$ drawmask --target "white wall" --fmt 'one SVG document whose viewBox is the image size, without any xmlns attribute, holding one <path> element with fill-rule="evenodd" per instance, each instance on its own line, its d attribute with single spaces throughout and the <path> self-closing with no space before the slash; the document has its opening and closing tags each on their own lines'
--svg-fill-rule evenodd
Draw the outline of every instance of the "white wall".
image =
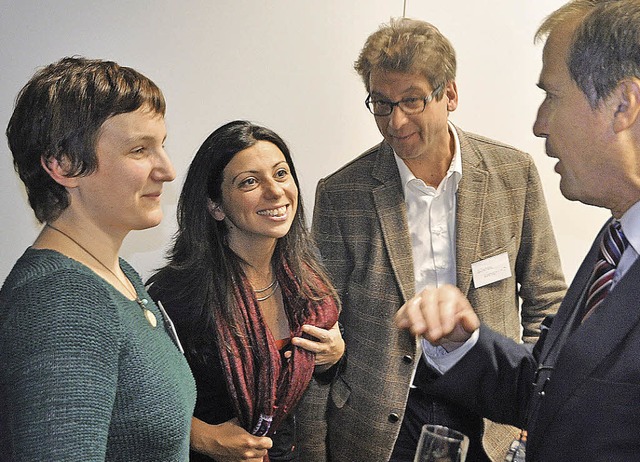
<svg viewBox="0 0 640 462">
<path fill-rule="evenodd" d="M 109 59 L 136 68 L 153 79 L 164 91 L 167 101 L 168 148 L 179 178 L 166 189 L 163 197 L 166 214 L 162 226 L 129 235 L 121 252 L 146 278 L 151 269 L 160 265 L 175 225 L 175 205 L 189 161 L 207 135 L 224 122 L 241 117 L 269 126 L 283 136 L 292 149 L 303 188 L 301 192 L 310 216 L 316 182 L 380 140 L 375 124 L 363 103 L 367 94 L 351 66 L 367 36 L 390 17 L 403 15 L 403 0 L 136 0 L 14 0 L 0 0 L 0 127 L 5 130 L 16 94 L 37 68 L 70 54 Z M 541 172 L 567 278 L 571 278 L 608 212 L 565 200 L 558 191 L 558 176 L 552 171 L 554 162 L 546 158 L 542 141 L 532 137 L 531 128 L 542 93 L 535 87 L 541 64 L 541 45 L 533 45 L 533 34 L 543 17 L 562 4 L 564 0 L 448 0 L 407 0 L 407 15 L 433 22 L 453 43 L 458 53 L 460 105 L 450 118 L 464 129 L 505 141 L 532 154 Z M 14 170 L 5 139 L 0 144 L 0 283 L 6 277 L 16 259 L 33 240 L 39 229 Z"/>
</svg>

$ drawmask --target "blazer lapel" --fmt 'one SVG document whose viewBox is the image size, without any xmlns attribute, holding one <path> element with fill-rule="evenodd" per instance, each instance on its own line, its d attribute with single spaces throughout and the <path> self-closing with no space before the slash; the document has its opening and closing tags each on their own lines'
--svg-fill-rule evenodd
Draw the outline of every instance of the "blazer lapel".
<svg viewBox="0 0 640 462">
<path fill-rule="evenodd" d="M 387 143 L 383 142 L 380 146 L 372 176 L 382 183 L 372 191 L 374 203 L 382 231 L 384 243 L 389 255 L 392 269 L 405 301 L 412 297 L 415 293 L 415 283 L 411 245 L 406 214 L 406 209 L 401 181 L 392 149 Z"/>
<path fill-rule="evenodd" d="M 457 190 L 456 221 L 456 269 L 457 285 L 463 294 L 468 295 L 472 279 L 471 264 L 477 260 L 480 246 L 481 231 L 483 226 L 486 199 L 488 192 L 488 173 L 482 162 L 482 158 L 461 130 L 456 129 L 460 142 L 462 165 L 462 176 Z"/>
<path fill-rule="evenodd" d="M 582 302 L 584 294 L 596 261 L 601 234 L 601 231 L 594 241 L 591 248 L 580 266 L 570 286 L 567 291 L 546 338 L 539 361 L 540 364 L 550 364 L 556 360 L 550 356 L 557 352 L 562 345 L 558 343 L 565 332 L 572 329 L 575 315 L 578 308 Z"/>
</svg>

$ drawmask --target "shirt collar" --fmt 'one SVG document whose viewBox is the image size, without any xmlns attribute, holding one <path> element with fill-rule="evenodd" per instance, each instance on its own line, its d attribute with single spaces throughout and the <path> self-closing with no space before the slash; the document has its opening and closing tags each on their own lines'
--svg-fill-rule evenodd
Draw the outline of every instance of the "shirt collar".
<svg viewBox="0 0 640 462">
<path fill-rule="evenodd" d="M 640 201 L 639 201 L 626 211 L 620 220 L 624 234 L 629 243 L 638 254 L 640 254 Z"/>
<path fill-rule="evenodd" d="M 457 131 L 454 125 L 448 120 L 449 133 L 453 136 L 454 142 L 454 154 L 446 176 L 442 183 L 444 188 L 446 189 L 446 179 L 455 175 L 456 181 L 455 185 L 456 189 L 462 174 L 462 167 L 460 142 Z M 399 172 L 405 196 L 407 195 L 407 187 L 410 182 L 417 179 L 410 170 L 402 159 L 394 152 L 394 156 Z"/>
</svg>

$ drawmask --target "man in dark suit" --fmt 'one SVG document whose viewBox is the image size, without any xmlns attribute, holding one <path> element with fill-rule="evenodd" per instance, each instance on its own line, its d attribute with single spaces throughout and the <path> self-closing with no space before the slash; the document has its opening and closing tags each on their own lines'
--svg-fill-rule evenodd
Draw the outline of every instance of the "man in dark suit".
<svg viewBox="0 0 640 462">
<path fill-rule="evenodd" d="M 546 93 L 534 126 L 534 134 L 545 139 L 548 156 L 559 159 L 555 169 L 561 175 L 560 188 L 566 198 L 609 209 L 612 214 L 579 269 L 554 320 L 533 351 L 515 343 L 480 322 L 471 305 L 457 288 L 448 286 L 422 292 L 398 310 L 397 325 L 432 342 L 425 351 L 435 371 L 427 385 L 430 392 L 465 405 L 494 420 L 528 428 L 526 461 L 640 461 L 640 263 L 637 259 L 640 248 L 640 52 L 640 0 L 573 0 L 549 16 L 536 34 L 538 38 L 547 36 L 539 85 Z M 465 342 L 442 356 L 437 355 L 441 342 Z M 455 354 L 459 360 L 442 365 L 442 359 Z"/>
<path fill-rule="evenodd" d="M 341 316 L 347 348 L 347 362 L 332 385 L 328 407 L 328 450 L 310 443 L 323 434 L 320 418 L 309 433 L 309 415 L 300 415 L 303 461 L 320 460 L 327 455 L 332 462 L 412 461 L 421 427 L 425 423 L 447 424 L 471 437 L 470 461 L 493 460 L 502 460 L 516 430 L 494 426 L 485 430 L 481 416 L 425 393 L 419 375 L 423 365 L 420 341 L 406 331 L 399 331 L 392 321 L 396 310 L 417 291 L 429 285 L 456 284 L 473 302 L 484 322 L 516 341 L 536 341 L 542 319 L 558 307 L 566 288 L 538 173 L 530 156 L 507 145 L 458 129 L 447 118 L 458 105 L 455 52 L 449 41 L 432 24 L 401 18 L 370 35 L 356 64 L 369 95 L 366 102 L 385 140 L 318 184 L 313 222 L 314 237 L 343 304 Z"/>
</svg>

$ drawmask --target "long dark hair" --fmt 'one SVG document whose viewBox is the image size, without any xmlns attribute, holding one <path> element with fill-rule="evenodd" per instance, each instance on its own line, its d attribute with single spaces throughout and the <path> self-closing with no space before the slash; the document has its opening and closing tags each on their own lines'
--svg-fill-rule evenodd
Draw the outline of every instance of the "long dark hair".
<svg viewBox="0 0 640 462">
<path fill-rule="evenodd" d="M 174 238 L 174 244 L 168 255 L 168 264 L 153 275 L 147 283 L 159 286 L 168 302 L 172 300 L 201 311 L 194 314 L 194 319 L 205 321 L 194 326 L 202 335 L 213 320 L 227 322 L 231 326 L 240 326 L 237 305 L 231 290 L 234 284 L 238 284 L 244 272 L 240 264 L 242 260 L 226 243 L 227 228 L 223 221 L 215 221 L 208 209 L 209 200 L 220 203 L 223 172 L 225 167 L 237 153 L 254 145 L 259 141 L 267 141 L 277 146 L 284 155 L 296 185 L 300 191 L 298 179 L 289 149 L 281 137 L 271 130 L 245 121 L 233 121 L 222 126 L 209 135 L 197 152 L 189 168 L 180 197 L 177 210 L 178 230 Z M 325 271 L 320 264 L 309 234 L 306 228 L 302 200 L 299 196 L 297 212 L 288 233 L 277 241 L 273 261 L 285 260 L 308 292 L 302 294 L 306 299 L 317 299 L 328 296 L 338 299 Z M 317 293 L 317 284 L 312 283 L 319 278 L 329 289 L 329 293 Z"/>
</svg>

